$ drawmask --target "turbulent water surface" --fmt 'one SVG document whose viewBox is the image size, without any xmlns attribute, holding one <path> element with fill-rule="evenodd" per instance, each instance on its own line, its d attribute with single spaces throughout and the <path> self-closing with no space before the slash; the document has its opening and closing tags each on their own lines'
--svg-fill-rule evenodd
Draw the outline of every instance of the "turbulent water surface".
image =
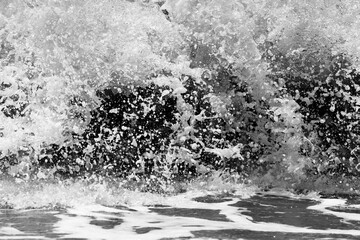
<svg viewBox="0 0 360 240">
<path fill-rule="evenodd" d="M 0 0 L 0 207 L 0 239 L 281 239 L 359 239 L 360 147 L 360 65 L 360 3 L 356 0 L 63 0 Z"/>
<path fill-rule="evenodd" d="M 359 200 L 333 199 L 320 198 L 316 199 L 292 197 L 276 194 L 262 193 L 243 199 L 238 196 L 229 194 L 220 196 L 206 195 L 189 199 L 183 196 L 179 196 L 167 199 L 166 205 L 159 204 L 140 206 L 129 206 L 121 205 L 110 207 L 99 205 L 85 205 L 65 210 L 48 210 L 40 209 L 18 210 L 5 209 L 0 211 L 1 226 L 0 231 L 0 239 L 255 239 L 358 239 L 360 235 L 360 215 Z"/>
</svg>

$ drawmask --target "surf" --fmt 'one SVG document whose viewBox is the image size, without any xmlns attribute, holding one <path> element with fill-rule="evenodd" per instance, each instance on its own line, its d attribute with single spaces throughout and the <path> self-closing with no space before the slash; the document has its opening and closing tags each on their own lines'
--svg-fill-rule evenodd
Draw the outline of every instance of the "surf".
<svg viewBox="0 0 360 240">
<path fill-rule="evenodd" d="M 216 183 L 213 192 L 219 190 L 233 192 L 244 185 L 264 190 L 275 188 L 298 193 L 316 192 L 358 194 L 357 128 L 359 99 L 357 21 L 358 4 L 353 1 L 310 2 L 278 1 L 190 1 L 184 0 L 154 1 L 118 1 L 104 0 L 93 3 L 89 1 L 24 1 L 14 0 L 1 2 L 0 19 L 1 50 L 0 55 L 0 145 L 2 180 L 2 205 L 15 208 L 38 208 L 52 206 L 72 206 L 73 197 L 80 202 L 115 204 L 121 193 L 110 196 L 115 191 L 125 192 L 130 191 L 164 195 L 174 195 L 186 192 L 201 181 L 204 187 Z"/>
</svg>

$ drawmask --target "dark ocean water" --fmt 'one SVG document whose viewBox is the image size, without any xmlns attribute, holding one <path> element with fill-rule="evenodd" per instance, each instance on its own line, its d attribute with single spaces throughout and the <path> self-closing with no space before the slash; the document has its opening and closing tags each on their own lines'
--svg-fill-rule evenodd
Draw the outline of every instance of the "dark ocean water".
<svg viewBox="0 0 360 240">
<path fill-rule="evenodd" d="M 0 239 L 251 239 L 255 240 L 266 239 L 360 239 L 360 200 L 355 197 L 351 199 L 320 198 L 316 199 L 306 198 L 294 198 L 289 196 L 261 193 L 245 199 L 231 195 L 214 196 L 216 195 L 200 196 L 192 199 L 180 198 L 169 200 L 170 205 L 128 206 L 120 206 L 107 207 L 100 205 L 90 205 L 58 210 L 50 210 L 38 209 L 22 210 L 4 209 L 0 211 Z"/>
</svg>

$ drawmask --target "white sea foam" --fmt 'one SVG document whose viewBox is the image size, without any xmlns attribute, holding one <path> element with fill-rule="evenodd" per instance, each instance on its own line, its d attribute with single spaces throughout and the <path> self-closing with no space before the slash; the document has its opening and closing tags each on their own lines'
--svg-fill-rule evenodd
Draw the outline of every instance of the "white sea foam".
<svg viewBox="0 0 360 240">
<path fill-rule="evenodd" d="M 103 239 L 105 235 L 107 239 L 117 239 L 120 237 L 128 239 L 142 239 L 147 240 L 154 239 L 167 238 L 194 237 L 192 231 L 208 230 L 224 230 L 228 229 L 247 230 L 259 232 L 269 232 L 321 234 L 340 234 L 356 236 L 360 236 L 360 230 L 351 230 L 329 229 L 323 230 L 292 226 L 291 225 L 262 222 L 255 222 L 248 216 L 240 214 L 247 209 L 241 211 L 236 207 L 228 205 L 238 202 L 240 198 L 234 198 L 229 201 L 218 203 L 202 203 L 196 202 L 186 197 L 180 195 L 174 198 L 169 198 L 166 202 L 167 208 L 178 207 L 192 209 L 205 209 L 220 210 L 219 214 L 225 215 L 229 222 L 209 220 L 194 217 L 166 216 L 153 212 L 147 207 L 142 206 L 138 207 L 131 207 L 132 211 L 115 209 L 98 205 L 85 206 L 69 209 L 67 213 L 76 215 L 76 217 L 68 216 L 58 216 L 62 219 L 57 224 L 57 231 L 70 234 L 65 237 L 73 237 L 73 238 L 86 236 L 90 239 Z M 309 208 L 324 212 L 322 213 L 338 216 L 344 219 L 358 220 L 360 216 L 358 213 L 356 218 L 347 213 L 341 214 L 334 212 L 325 210 L 325 207 L 344 205 L 345 201 L 341 200 L 324 199 L 320 204 Z M 98 226 L 91 225 L 90 222 L 95 219 L 104 220 L 114 218 L 122 219 L 123 222 L 111 229 L 105 229 Z M 152 228 L 152 230 L 145 234 L 137 234 L 134 230 L 138 228 Z M 90 237 L 88 232 L 92 232 Z"/>
<path fill-rule="evenodd" d="M 251 186 L 233 184 L 232 191 L 221 191 L 219 183 L 201 181 L 189 185 L 186 192 L 174 195 L 168 195 L 131 191 L 120 187 L 116 189 L 106 184 L 86 184 L 82 182 L 62 184 L 56 183 L 30 184 L 8 183 L 2 182 L 1 189 L 1 197 L 16 208 L 40 208 L 52 206 L 66 206 L 66 210 L 47 212 L 57 219 L 53 226 L 52 234 L 58 234 L 59 238 L 116 239 L 122 238 L 127 239 L 152 239 L 189 237 L 196 239 L 195 231 L 207 230 L 211 231 L 226 230 L 246 230 L 255 232 L 305 234 L 320 234 L 326 236 L 330 234 L 340 234 L 346 236 L 360 236 L 359 230 L 329 228 L 328 229 L 293 226 L 289 224 L 256 221 L 246 213 L 254 210 L 250 208 L 230 206 L 240 201 L 245 201 L 254 195 L 259 190 Z M 315 200 L 314 204 L 307 209 L 318 211 L 320 215 L 324 214 L 337 217 L 345 222 L 350 221 L 360 221 L 360 214 L 335 211 L 331 208 L 346 208 L 359 209 L 359 205 L 348 205 L 344 199 L 321 199 L 318 195 L 313 193 L 305 196 L 295 195 L 283 190 L 274 191 L 266 193 L 281 199 L 294 199 L 294 205 L 297 200 L 308 199 Z M 34 238 L 10 225 L 0 229 L 1 233 L 7 236 L 6 239 L 25 239 Z M 270 212 L 274 207 L 273 202 L 259 202 L 260 206 L 265 206 Z M 219 200 L 209 202 L 196 200 L 204 198 Z M 215 214 L 215 218 L 211 219 L 211 214 Z M 0 239 L 5 239 L 1 235 Z"/>
</svg>

